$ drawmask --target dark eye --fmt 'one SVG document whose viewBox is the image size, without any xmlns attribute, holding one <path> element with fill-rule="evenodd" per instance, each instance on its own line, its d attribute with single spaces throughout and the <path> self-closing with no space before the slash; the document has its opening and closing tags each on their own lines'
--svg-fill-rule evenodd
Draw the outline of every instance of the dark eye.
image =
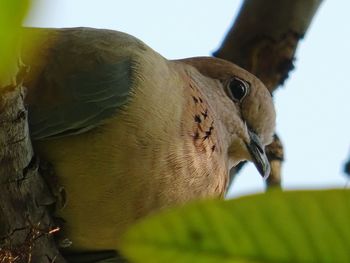
<svg viewBox="0 0 350 263">
<path fill-rule="evenodd" d="M 228 84 L 227 87 L 227 92 L 231 99 L 235 101 L 240 101 L 245 97 L 248 92 L 248 84 L 242 80 L 241 80 L 237 78 L 232 78 Z"/>
</svg>

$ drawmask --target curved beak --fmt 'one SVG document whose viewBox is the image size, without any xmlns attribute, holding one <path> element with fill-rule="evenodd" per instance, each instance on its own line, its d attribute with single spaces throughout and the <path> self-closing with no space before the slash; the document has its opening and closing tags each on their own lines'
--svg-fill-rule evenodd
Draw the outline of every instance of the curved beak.
<svg viewBox="0 0 350 263">
<path fill-rule="evenodd" d="M 264 146 L 261 143 L 260 139 L 257 134 L 256 134 L 248 129 L 248 131 L 250 138 L 250 143 L 247 143 L 246 145 L 250 154 L 252 158 L 252 160 L 256 167 L 259 172 L 263 178 L 263 179 L 267 179 L 270 174 L 270 169 L 271 171 L 270 165 L 268 159 L 264 150 Z"/>
</svg>

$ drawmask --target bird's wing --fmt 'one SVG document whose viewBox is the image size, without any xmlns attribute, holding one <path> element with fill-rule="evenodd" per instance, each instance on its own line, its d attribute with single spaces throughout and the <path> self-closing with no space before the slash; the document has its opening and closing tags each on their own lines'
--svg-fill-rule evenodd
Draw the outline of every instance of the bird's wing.
<svg viewBox="0 0 350 263">
<path fill-rule="evenodd" d="M 30 71 L 27 83 L 25 83 L 28 88 L 28 95 L 26 101 L 28 105 L 30 132 L 33 139 L 44 139 L 82 133 L 95 127 L 107 118 L 111 117 L 126 104 L 132 89 L 132 66 L 133 56 L 137 50 L 144 48 L 143 43 L 128 35 L 120 32 L 105 30 L 97 30 L 85 28 L 77 28 L 73 29 L 27 29 L 29 35 L 36 37 L 36 45 L 41 49 L 32 56 L 23 48 L 22 55 L 25 64 L 29 65 Z"/>
</svg>

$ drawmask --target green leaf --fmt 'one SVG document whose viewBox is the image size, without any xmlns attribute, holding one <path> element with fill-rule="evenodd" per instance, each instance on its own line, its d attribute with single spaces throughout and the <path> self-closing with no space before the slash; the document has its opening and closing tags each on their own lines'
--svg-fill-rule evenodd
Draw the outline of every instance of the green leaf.
<svg viewBox="0 0 350 263">
<path fill-rule="evenodd" d="M 29 0 L 0 0 L 0 84 L 12 75 L 15 75 L 17 70 L 18 51 L 20 36 L 21 25 L 29 6 Z"/>
<path fill-rule="evenodd" d="M 350 190 L 304 191 L 298 191 L 284 192 L 275 190 L 264 194 L 249 196 L 227 201 L 213 200 L 203 201 L 163 212 L 141 221 L 129 230 L 123 238 L 121 250 L 132 262 L 160 262 L 164 263 L 177 262 L 282 262 L 350 262 Z"/>
</svg>

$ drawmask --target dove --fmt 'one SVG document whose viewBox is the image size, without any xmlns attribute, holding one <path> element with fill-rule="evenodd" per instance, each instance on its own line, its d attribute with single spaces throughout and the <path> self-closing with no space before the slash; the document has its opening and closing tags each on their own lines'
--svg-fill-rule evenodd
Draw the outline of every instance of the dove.
<svg viewBox="0 0 350 263">
<path fill-rule="evenodd" d="M 223 198 L 227 190 L 230 169 L 245 160 L 253 162 L 261 175 L 266 178 L 271 170 L 265 152 L 265 146 L 271 143 L 275 127 L 275 111 L 271 95 L 262 82 L 253 75 L 233 63 L 213 57 L 197 57 L 173 60 L 168 60 L 138 39 L 128 34 L 112 30 L 87 28 L 43 29 L 26 28 L 25 33 L 37 39 L 37 52 L 30 52 L 22 47 L 22 61 L 31 68 L 24 84 L 28 90 L 25 101 L 27 106 L 30 134 L 36 154 L 53 165 L 60 184 L 64 187 L 67 199 L 65 207 L 57 212 L 66 222 L 64 231 L 72 242 L 72 247 L 79 249 L 116 249 L 122 235 L 128 227 L 144 217 L 166 208 L 205 198 Z"/>
</svg>

